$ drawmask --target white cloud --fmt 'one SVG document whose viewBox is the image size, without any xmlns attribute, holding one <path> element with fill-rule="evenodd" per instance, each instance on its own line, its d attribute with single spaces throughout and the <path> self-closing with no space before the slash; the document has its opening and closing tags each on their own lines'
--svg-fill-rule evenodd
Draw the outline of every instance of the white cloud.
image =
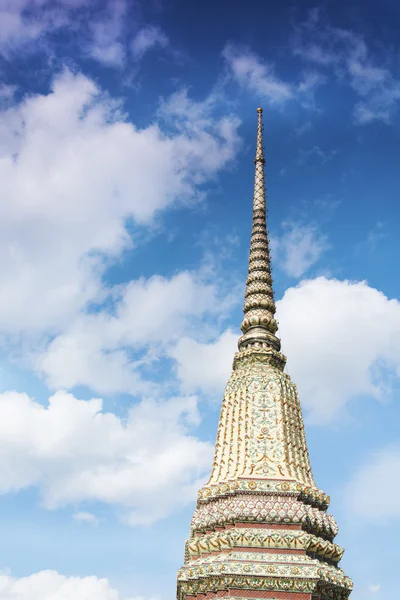
<svg viewBox="0 0 400 600">
<path fill-rule="evenodd" d="M 96 526 L 100 523 L 99 522 L 95 515 L 92 514 L 87 512 L 78 512 L 73 514 L 73 519 L 78 522 L 87 523 Z"/>
<path fill-rule="evenodd" d="M 370 592 L 375 593 L 381 590 L 381 585 L 379 584 L 370 584 L 368 588 Z"/>
<path fill-rule="evenodd" d="M 296 287 L 288 289 L 277 305 L 279 328 L 284 353 L 288 356 L 288 372 L 298 385 L 303 406 L 307 409 L 309 419 L 314 422 L 323 423 L 333 419 L 352 398 L 368 395 L 380 400 L 390 395 L 391 389 L 389 383 L 388 370 L 400 376 L 400 302 L 394 299 L 390 300 L 381 292 L 362 282 L 341 281 L 320 277 L 313 280 L 303 281 Z"/>
<path fill-rule="evenodd" d="M 0 600 L 94 600 L 123 600 L 117 591 L 111 587 L 108 580 L 99 578 L 95 576 L 81 577 L 73 576 L 67 577 L 55 571 L 46 570 L 24 577 L 16 578 L 9 575 L 0 575 Z"/>
<path fill-rule="evenodd" d="M 15 392 L 0 393 L 0 490 L 2 494 L 32 486 L 39 487 L 44 507 L 50 509 L 70 505 L 74 506 L 83 501 L 96 501 L 119 506 L 129 524 L 150 523 L 167 515 L 176 507 L 181 506 L 192 500 L 211 463 L 212 447 L 193 436 L 191 432 L 199 423 L 196 399 L 192 397 L 168 399 L 160 403 L 147 398 L 132 407 L 126 419 L 122 419 L 111 413 L 103 412 L 101 399 L 82 401 L 67 393 L 58 392 L 49 399 L 49 404 L 45 407 L 23 394 Z"/>
<path fill-rule="evenodd" d="M 291 85 L 286 83 L 278 78 L 275 74 L 274 64 L 270 63 L 264 62 L 254 53 L 246 48 L 239 48 L 229 43 L 223 50 L 223 55 L 233 76 L 241 86 L 245 87 L 254 92 L 274 105 L 280 105 L 292 98 L 293 92 Z"/>
<path fill-rule="evenodd" d="M 2 201 L 0 207 L 0 269 L 2 273 L 2 293 L 0 299 L 0 332 L 57 331 L 65 328 L 89 302 L 103 298 L 101 278 L 105 268 L 104 257 L 115 257 L 131 243 L 125 228 L 126 219 L 132 219 L 137 224 L 149 224 L 158 212 L 175 203 L 189 201 L 196 197 L 196 186 L 211 178 L 234 157 L 238 146 L 237 127 L 239 122 L 233 118 L 210 119 L 195 130 L 180 129 L 174 134 L 165 135 L 157 124 L 139 129 L 124 119 L 118 104 L 103 94 L 94 82 L 83 76 L 66 72 L 55 79 L 51 93 L 27 98 L 21 103 L 0 113 L 0 178 L 2 182 Z"/>
<path fill-rule="evenodd" d="M 40 355 L 34 357 L 36 368 L 45 374 L 50 387 L 70 388 L 77 385 L 85 385 L 99 393 L 107 394 L 119 391 L 140 393 L 145 389 L 138 370 L 142 364 L 158 358 L 167 352 L 167 348 L 193 329 L 206 315 L 220 315 L 234 300 L 227 295 L 223 299 L 216 286 L 204 281 L 196 273 L 182 272 L 169 279 L 158 276 L 131 282 L 120 289 L 121 295 L 116 301 L 112 316 L 104 312 L 88 315 L 81 315 L 68 330 L 56 337 Z M 131 358 L 132 349 L 138 351 L 141 358 Z"/>
<path fill-rule="evenodd" d="M 177 374 L 182 383 L 183 390 L 190 392 L 200 390 L 205 393 L 221 393 L 230 375 L 234 353 L 237 351 L 238 333 L 227 330 L 216 340 L 210 343 L 201 343 L 193 339 L 187 338 L 182 338 L 170 352 L 171 356 L 177 361 Z"/>
<path fill-rule="evenodd" d="M 142 58 L 148 51 L 157 46 L 165 48 L 169 43 L 167 36 L 163 33 L 159 27 L 153 26 L 145 26 L 135 36 L 131 44 L 132 55 L 137 59 Z"/>
<path fill-rule="evenodd" d="M 297 278 L 302 276 L 319 260 L 321 256 L 329 247 L 327 236 L 320 233 L 316 226 L 310 225 L 300 225 L 290 222 L 284 222 L 282 225 L 284 232 L 281 237 L 271 237 L 271 249 L 274 259 L 289 276 Z"/>
<path fill-rule="evenodd" d="M 355 474 L 346 491 L 347 503 L 352 513 L 364 519 L 372 521 L 376 520 L 399 519 L 398 500 L 400 489 L 398 474 L 400 473 L 400 446 L 390 446 L 373 454 L 368 462 L 361 466 Z M 390 493 L 384 493 L 388 486 L 390 481 Z"/>
</svg>

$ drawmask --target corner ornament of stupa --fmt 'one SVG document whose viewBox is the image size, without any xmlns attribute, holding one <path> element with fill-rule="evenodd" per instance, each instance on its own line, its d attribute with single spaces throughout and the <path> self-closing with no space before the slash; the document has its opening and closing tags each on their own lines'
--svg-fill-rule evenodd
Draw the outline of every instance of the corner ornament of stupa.
<svg viewBox="0 0 400 600">
<path fill-rule="evenodd" d="M 338 566 L 344 550 L 333 541 L 339 530 L 334 517 L 328 513 L 329 497 L 316 487 L 310 464 L 300 403 L 296 386 L 284 371 L 286 359 L 280 350 L 280 341 L 278 337 L 266 220 L 262 110 L 258 108 L 258 117 L 253 208 L 253 219 L 241 336 L 233 362 L 233 370 L 225 390 L 220 417 L 211 476 L 199 493 L 190 528 L 190 536 L 185 545 L 184 566 L 178 571 L 177 600 L 203 600 L 235 598 L 241 600 L 268 598 L 278 600 L 347 600 L 352 590 L 352 582 Z"/>
</svg>

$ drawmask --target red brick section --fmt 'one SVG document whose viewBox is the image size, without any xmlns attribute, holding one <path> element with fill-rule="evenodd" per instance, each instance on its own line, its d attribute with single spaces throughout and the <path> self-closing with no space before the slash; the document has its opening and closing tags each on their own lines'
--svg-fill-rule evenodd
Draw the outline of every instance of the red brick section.
<svg viewBox="0 0 400 600">
<path fill-rule="evenodd" d="M 233 551 L 244 552 L 274 554 L 290 554 L 305 555 L 307 551 L 300 549 L 290 549 L 268 548 L 263 548 L 241 547 L 236 547 Z M 226 551 L 221 552 L 226 554 Z"/>
<path fill-rule="evenodd" d="M 274 591 L 258 591 L 235 589 L 227 591 L 209 592 L 205 594 L 201 594 L 186 596 L 184 600 L 213 600 L 213 599 L 230 597 L 235 598 L 242 598 L 259 600 L 264 599 L 289 600 L 320 600 L 320 596 L 316 596 L 309 593 L 282 592 Z"/>
<path fill-rule="evenodd" d="M 264 522 L 263 523 L 243 522 L 239 522 L 234 524 L 228 524 L 223 527 L 217 527 L 205 531 L 206 534 L 208 534 L 220 531 L 228 530 L 236 528 L 265 529 L 288 530 L 301 530 L 302 528 L 300 524 L 276 524 Z M 202 537 L 204 533 L 199 531 L 195 532 L 195 537 Z"/>
<path fill-rule="evenodd" d="M 207 556 L 211 555 L 216 556 L 223 554 L 227 555 L 233 552 L 242 552 L 274 554 L 288 554 L 305 555 L 307 550 L 299 549 L 290 549 L 270 548 L 248 547 L 250 546 L 242 547 L 238 546 L 232 549 L 208 552 L 201 555 L 192 555 L 192 559 L 200 558 L 200 556 Z"/>
<path fill-rule="evenodd" d="M 205 594 L 200 593 L 196 595 L 186 596 L 185 595 L 185 600 L 211 600 L 219 598 L 224 598 L 230 595 L 227 591 L 220 590 L 222 591 L 214 592 L 208 592 Z"/>
<path fill-rule="evenodd" d="M 307 551 L 303 550 L 281 549 L 272 548 L 268 549 L 259 548 L 243 547 L 237 547 L 231 551 L 217 551 L 209 553 L 205 553 L 201 555 L 191 555 L 193 560 L 210 556 L 217 556 L 223 554 L 229 555 L 233 551 L 238 552 L 242 552 L 270 554 L 286 554 L 305 555 Z"/>
<path fill-rule="evenodd" d="M 276 524 L 265 522 L 261 523 L 257 522 L 258 523 L 244 522 L 237 522 L 234 527 L 239 528 L 263 529 L 269 529 L 292 530 L 301 530 L 301 524 Z"/>
<path fill-rule="evenodd" d="M 259 591 L 232 589 L 227 596 L 232 597 L 247 598 L 262 599 L 275 598 L 278 600 L 313 600 L 310 593 L 281 592 L 275 591 Z"/>
</svg>

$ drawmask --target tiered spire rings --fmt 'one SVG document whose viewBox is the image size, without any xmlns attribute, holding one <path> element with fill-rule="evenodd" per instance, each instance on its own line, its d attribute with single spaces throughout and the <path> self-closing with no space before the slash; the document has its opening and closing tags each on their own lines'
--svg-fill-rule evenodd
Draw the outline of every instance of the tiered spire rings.
<svg viewBox="0 0 400 600">
<path fill-rule="evenodd" d="M 241 327 L 243 334 L 239 341 L 239 349 L 245 348 L 248 343 L 255 341 L 265 342 L 276 350 L 280 351 L 280 341 L 275 335 L 278 328 L 274 315 L 276 311 L 272 286 L 269 246 L 266 225 L 266 199 L 264 175 L 264 169 L 265 161 L 263 147 L 263 135 L 262 108 L 257 108 L 258 120 L 255 165 L 255 174 L 253 208 L 253 219 L 248 274 L 246 286 L 244 309 L 244 317 Z"/>
</svg>

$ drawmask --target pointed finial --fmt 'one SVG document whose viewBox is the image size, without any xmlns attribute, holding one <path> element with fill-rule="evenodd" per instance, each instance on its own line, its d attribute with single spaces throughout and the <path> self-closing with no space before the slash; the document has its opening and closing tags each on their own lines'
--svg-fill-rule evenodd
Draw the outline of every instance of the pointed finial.
<svg viewBox="0 0 400 600">
<path fill-rule="evenodd" d="M 265 161 L 263 151 L 263 131 L 262 114 L 263 110 L 262 107 L 257 109 L 258 117 L 257 137 L 256 150 L 255 163 L 258 161 L 264 163 L 265 165 Z"/>
<path fill-rule="evenodd" d="M 265 161 L 263 149 L 263 137 L 262 108 L 257 108 L 258 120 L 255 165 L 255 178 L 253 204 L 253 220 L 249 262 L 248 277 L 246 283 L 246 288 L 244 308 L 244 317 L 241 327 L 243 334 L 239 341 L 239 349 L 242 349 L 255 342 L 261 342 L 278 351 L 280 350 L 280 340 L 276 337 L 277 325 L 274 315 L 276 310 L 273 293 L 268 238 L 266 227 L 266 197 L 264 181 L 264 167 Z"/>
</svg>

